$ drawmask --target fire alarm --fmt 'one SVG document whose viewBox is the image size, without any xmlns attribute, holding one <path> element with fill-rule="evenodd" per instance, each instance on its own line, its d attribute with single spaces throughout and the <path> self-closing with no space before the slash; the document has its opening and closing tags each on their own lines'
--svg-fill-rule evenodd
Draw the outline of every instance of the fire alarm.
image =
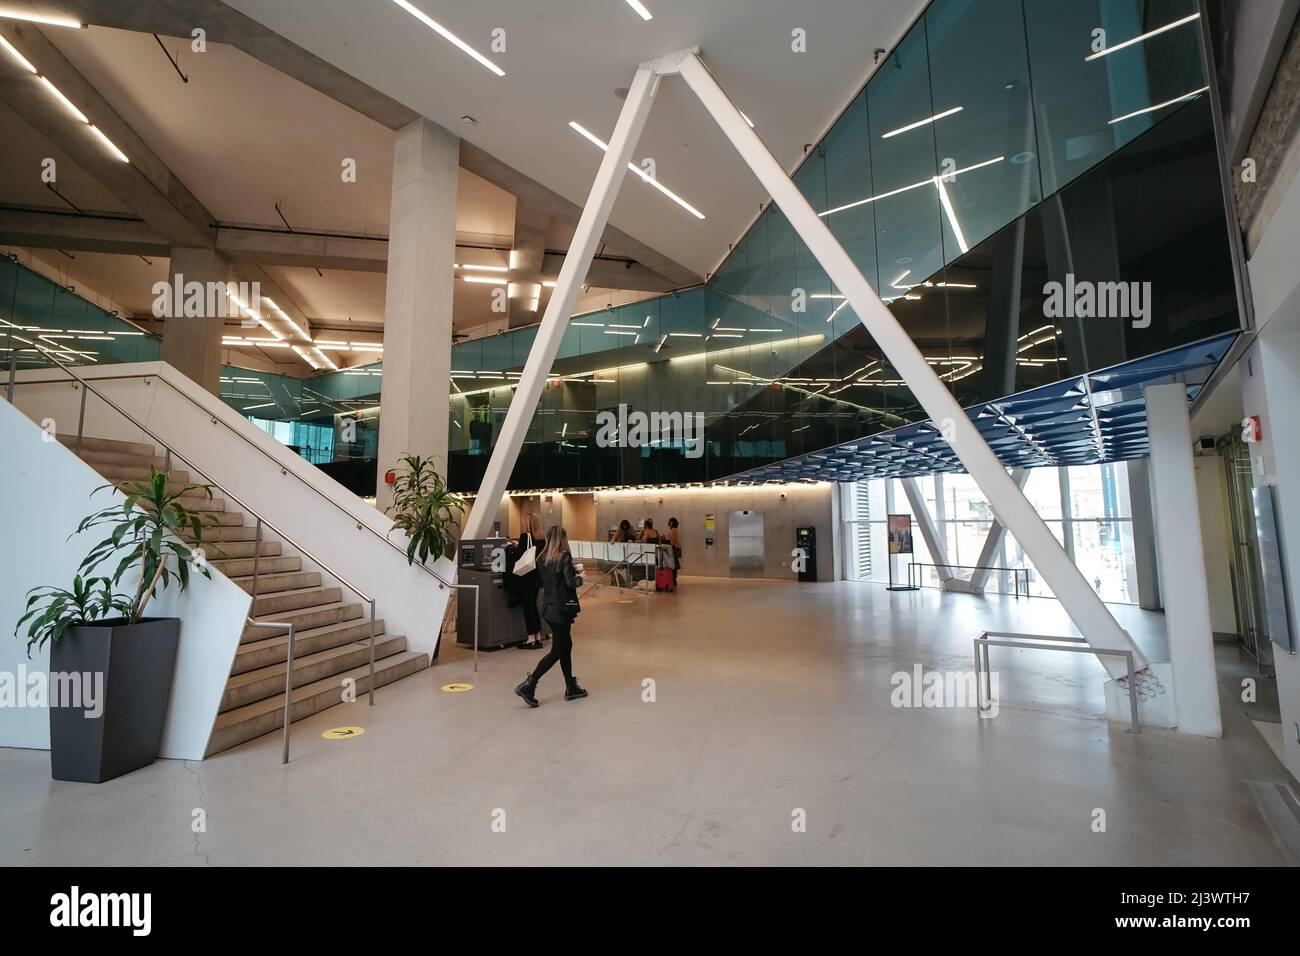
<svg viewBox="0 0 1300 956">
<path fill-rule="evenodd" d="M 1244 442 L 1251 443 L 1255 443 L 1262 440 L 1262 424 L 1260 416 L 1256 415 L 1251 415 L 1243 419 L 1241 423 L 1242 428 L 1241 433 L 1241 438 Z"/>
<path fill-rule="evenodd" d="M 384 478 L 385 484 L 390 485 L 394 485 L 396 482 L 396 473 L 395 469 L 390 469 L 385 473 Z"/>
</svg>

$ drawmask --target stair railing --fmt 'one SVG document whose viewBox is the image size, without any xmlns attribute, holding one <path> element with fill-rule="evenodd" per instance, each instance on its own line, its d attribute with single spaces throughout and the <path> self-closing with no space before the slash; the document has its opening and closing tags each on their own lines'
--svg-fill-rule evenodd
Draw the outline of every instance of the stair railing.
<svg viewBox="0 0 1300 956">
<path fill-rule="evenodd" d="M 286 625 L 255 620 L 262 528 L 266 527 L 358 597 L 370 609 L 369 650 L 368 704 L 373 707 L 375 697 L 374 656 L 376 617 L 375 599 L 336 571 L 264 517 L 218 481 L 212 479 L 149 428 L 62 362 L 50 355 L 46 356 L 73 380 L 73 388 L 81 388 L 79 417 L 75 443 L 76 451 L 79 456 L 84 432 L 87 393 L 92 393 L 165 450 L 165 468 L 169 471 L 173 457 L 218 490 L 242 510 L 256 519 L 250 610 L 246 624 L 256 627 L 269 627 Z M 286 702 L 284 732 L 284 763 L 288 759 L 289 735 L 289 721 L 292 691 L 292 659 L 290 655 L 286 670 Z M 182 541 L 192 559 L 203 561 L 207 556 L 198 552 Z M 293 632 L 290 628 L 290 652 Z M 155 376 L 129 376 L 133 378 Z"/>
<path fill-rule="evenodd" d="M 197 400 L 157 373 L 137 373 L 129 375 L 112 376 L 114 380 L 131 379 L 143 379 L 147 383 L 154 378 L 162 382 L 209 417 L 212 423 L 221 425 L 260 454 L 278 465 L 274 458 L 263 448 L 226 422 L 209 412 Z M 406 557 L 406 551 L 388 537 L 359 519 L 344 507 L 297 474 L 290 471 L 283 466 L 279 466 L 282 475 L 293 477 L 351 520 L 357 530 L 368 531 Z M 435 570 L 421 563 L 413 565 L 433 577 L 439 584 L 439 589 L 446 588 L 455 590 L 465 589 L 474 590 L 476 644 L 477 638 L 480 598 L 479 586 L 448 581 Z M 98 391 L 92 388 L 91 390 L 152 437 L 166 449 L 167 461 L 170 462 L 171 450 L 166 444 L 128 414 L 116 406 Z M 46 357 L 75 380 L 84 384 L 85 380 L 71 371 L 71 368 L 47 352 Z M 12 405 L 12 394 L 16 376 L 16 366 L 12 366 L 10 374 L 8 388 L 9 399 Z M 78 430 L 78 444 L 84 421 L 84 394 Z M 21 384 L 41 384 L 41 380 L 28 380 Z M 370 694 L 373 702 L 373 686 Z"/>
</svg>

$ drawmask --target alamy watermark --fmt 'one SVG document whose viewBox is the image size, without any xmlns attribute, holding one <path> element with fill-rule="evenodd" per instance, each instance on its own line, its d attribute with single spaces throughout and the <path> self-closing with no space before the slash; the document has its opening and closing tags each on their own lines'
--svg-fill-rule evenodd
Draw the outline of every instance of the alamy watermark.
<svg viewBox="0 0 1300 956">
<path fill-rule="evenodd" d="M 629 405 L 619 404 L 617 411 L 601 410 L 596 417 L 598 428 L 596 439 L 597 446 L 602 448 L 615 447 L 639 448 L 647 445 L 682 446 L 685 450 L 685 458 L 696 459 L 702 457 L 704 450 L 704 412 L 653 412 L 629 411 Z"/>
<path fill-rule="evenodd" d="M 155 318 L 241 318 L 244 325 L 257 325 L 255 315 L 261 311 L 261 282 L 208 281 L 186 280 L 182 273 L 177 273 L 168 280 L 161 280 L 154 283 L 151 290 L 154 297 L 152 313 Z"/>
<path fill-rule="evenodd" d="M 70 708 L 83 709 L 85 719 L 96 719 L 102 716 L 104 707 L 104 672 L 47 672 L 40 670 L 28 671 L 26 664 L 21 664 L 16 672 L 0 671 L 0 708 Z"/>
<path fill-rule="evenodd" d="M 978 676 L 975 671 L 961 671 L 951 672 L 927 671 L 917 662 L 911 671 L 898 671 L 891 675 L 890 682 L 893 689 L 890 695 L 891 704 L 896 708 L 979 708 Z M 989 695 L 984 708 L 979 710 L 979 717 L 990 718 L 998 715 L 998 674 L 992 671 L 988 676 Z"/>
<path fill-rule="evenodd" d="M 1145 329 L 1151 325 L 1152 287 L 1151 282 L 1126 282 L 1122 281 L 1096 282 L 1088 280 L 1076 280 L 1073 273 L 1067 273 L 1064 283 L 1051 281 L 1043 286 L 1044 302 L 1043 315 L 1050 319 L 1071 318 L 1111 318 L 1130 319 L 1134 329 Z"/>
</svg>

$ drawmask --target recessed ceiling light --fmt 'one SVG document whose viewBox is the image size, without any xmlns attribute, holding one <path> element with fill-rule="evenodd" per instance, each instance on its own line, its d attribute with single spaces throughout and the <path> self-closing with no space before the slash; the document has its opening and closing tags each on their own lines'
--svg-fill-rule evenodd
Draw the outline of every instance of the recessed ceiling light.
<svg viewBox="0 0 1300 956">
<path fill-rule="evenodd" d="M 463 281 L 472 283 L 476 283 L 500 285 L 508 285 L 508 279 L 485 276 L 462 276 Z"/>
<path fill-rule="evenodd" d="M 882 139 L 887 139 L 932 123 L 936 121 L 964 110 L 964 106 L 958 106 L 921 120 L 906 125 L 882 134 Z"/>
<path fill-rule="evenodd" d="M 88 118 L 56 87 L 46 78 L 46 77 L 40 76 L 40 81 L 51 94 L 62 103 L 69 112 L 82 123 L 90 124 Z"/>
<path fill-rule="evenodd" d="M 434 20 L 407 0 L 392 0 L 399 6 L 484 66 L 498 76 L 504 76 L 505 72 L 491 61 L 453 33 Z"/>
<path fill-rule="evenodd" d="M 122 162 L 129 164 L 129 159 L 104 133 L 95 126 L 92 125 L 88 127 L 96 136 L 109 150 L 114 156 Z"/>
<path fill-rule="evenodd" d="M 705 215 L 680 197 L 664 186 L 637 165 L 629 162 L 627 168 L 696 217 L 701 220 L 706 219 Z M 576 122 L 572 120 L 568 125 L 603 151 L 608 151 L 608 145 L 598 137 Z"/>
<path fill-rule="evenodd" d="M 29 72 L 34 74 L 38 72 L 35 67 L 28 61 L 6 40 L 0 36 L 0 45 L 23 67 Z"/>
<path fill-rule="evenodd" d="M 69 18 L 54 17 L 7 10 L 0 10 L 0 18 L 13 19 L 48 25 L 79 29 L 83 28 L 84 24 Z"/>
<path fill-rule="evenodd" d="M 650 21 L 653 17 L 646 7 L 638 0 L 626 0 L 627 4 L 645 21 Z"/>
<path fill-rule="evenodd" d="M 1152 37 L 1199 19 L 1201 13 L 1197 12 L 1179 19 L 1115 45 L 1109 47 L 1085 57 L 1085 62 L 1091 61 L 1144 41 Z"/>
</svg>

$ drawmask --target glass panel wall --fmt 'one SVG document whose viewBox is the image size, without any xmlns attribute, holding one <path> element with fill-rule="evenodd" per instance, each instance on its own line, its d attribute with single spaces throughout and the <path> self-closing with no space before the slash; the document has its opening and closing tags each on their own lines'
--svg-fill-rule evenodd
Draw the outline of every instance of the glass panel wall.
<svg viewBox="0 0 1300 956">
<path fill-rule="evenodd" d="M 1105 602 L 1136 604 L 1138 600 L 1131 512 L 1126 469 L 1118 464 L 1066 468 L 1070 492 L 1063 512 L 1061 468 L 1032 468 L 1024 490 L 1028 499 Z M 888 582 L 888 557 L 884 550 L 887 513 L 914 514 L 899 479 L 874 479 L 842 485 L 846 578 L 879 583 Z M 916 479 L 936 528 L 943 533 L 948 560 L 959 577 L 970 578 L 992 522 L 992 510 L 969 475 L 946 473 Z M 1030 596 L 1049 597 L 1053 595 L 1011 534 L 1006 534 L 990 565 L 1000 569 L 1026 568 Z M 908 560 L 922 565 L 913 574 L 922 586 L 939 587 L 939 577 L 920 531 L 913 534 L 915 553 L 910 559 L 897 558 L 895 579 L 906 577 Z M 1017 574 L 1009 569 L 990 572 L 986 590 L 993 593 L 1015 594 Z M 1019 575 L 1022 594 L 1026 575 Z"/>
<path fill-rule="evenodd" d="M 158 360 L 161 351 L 159 340 L 28 267 L 8 257 L 0 259 L 0 366 L 6 373 L 12 360 L 19 370 L 54 366 L 51 358 L 66 365 L 118 363 Z"/>
</svg>

